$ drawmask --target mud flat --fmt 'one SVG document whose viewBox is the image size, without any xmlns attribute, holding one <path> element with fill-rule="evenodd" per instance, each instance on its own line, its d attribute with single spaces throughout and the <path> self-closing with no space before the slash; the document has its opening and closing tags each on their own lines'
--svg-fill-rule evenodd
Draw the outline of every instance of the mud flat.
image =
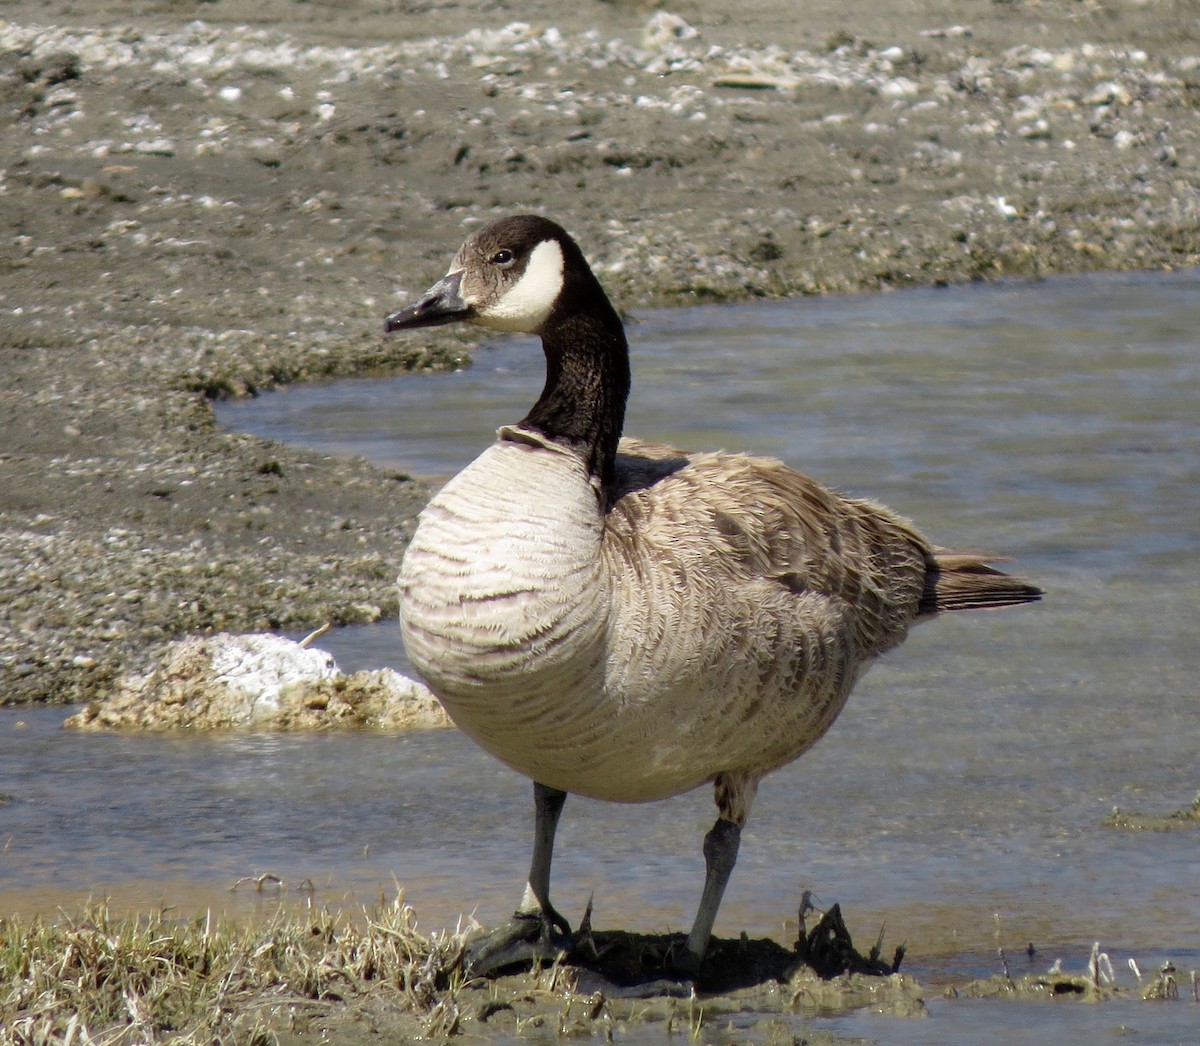
<svg viewBox="0 0 1200 1046">
<path fill-rule="evenodd" d="M 1096 269 L 1193 265 L 1200 256 L 1200 19 L 1190 2 L 1049 5 L 966 0 L 948 21 L 944 5 L 851 3 L 803 13 L 781 0 L 731 14 L 726 5 L 695 1 L 668 9 L 633 3 L 417 4 L 363 0 L 336 6 L 223 0 L 198 7 L 100 0 L 17 2 L 0 6 L 0 236 L 0 703 L 96 699 L 164 642 L 192 633 L 300 628 L 394 616 L 393 575 L 425 490 L 404 476 L 217 431 L 208 401 L 295 381 L 383 368 L 460 365 L 470 351 L 465 340 L 384 340 L 379 317 L 438 272 L 467 225 L 510 210 L 541 209 L 574 230 L 622 306 L 852 291 Z"/>
</svg>

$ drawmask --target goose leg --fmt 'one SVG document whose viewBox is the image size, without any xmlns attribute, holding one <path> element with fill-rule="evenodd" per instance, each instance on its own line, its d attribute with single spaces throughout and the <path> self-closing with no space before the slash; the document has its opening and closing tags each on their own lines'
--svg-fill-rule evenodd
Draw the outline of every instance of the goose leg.
<svg viewBox="0 0 1200 1046">
<path fill-rule="evenodd" d="M 524 895 L 516 913 L 517 917 L 538 918 L 548 922 L 568 936 L 572 933 L 569 924 L 549 901 L 549 879 L 556 832 L 567 792 L 534 782 L 535 828 L 533 853 L 529 878 Z"/>
<path fill-rule="evenodd" d="M 682 956 L 675 964 L 681 973 L 693 975 L 698 971 L 708 945 L 720 904 L 738 855 L 742 829 L 757 791 L 757 779 L 747 775 L 730 773 L 718 775 L 714 782 L 714 792 L 719 814 L 717 820 L 705 837 L 703 848 L 706 866 L 706 876 L 698 910 Z"/>
<path fill-rule="evenodd" d="M 470 947 L 466 959 L 467 972 L 482 976 L 516 964 L 550 960 L 561 948 L 570 948 L 571 926 L 549 901 L 549 881 L 555 834 L 566 796 L 566 792 L 534 782 L 535 824 L 533 854 L 528 882 L 521 901 L 510 922 L 486 934 Z M 556 943 L 553 938 L 555 929 L 566 937 Z"/>
<path fill-rule="evenodd" d="M 731 821 L 719 817 L 705 837 L 703 849 L 706 863 L 706 874 L 700 904 L 687 941 L 684 954 L 676 964 L 681 973 L 693 974 L 698 971 L 710 938 L 722 897 L 736 861 L 740 842 L 741 827 Z"/>
</svg>

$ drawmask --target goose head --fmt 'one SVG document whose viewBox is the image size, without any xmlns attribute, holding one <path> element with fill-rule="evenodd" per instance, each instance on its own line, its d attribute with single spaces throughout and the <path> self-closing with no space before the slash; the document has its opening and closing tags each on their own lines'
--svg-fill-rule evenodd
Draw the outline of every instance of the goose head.
<svg viewBox="0 0 1200 1046">
<path fill-rule="evenodd" d="M 517 215 L 493 222 L 471 235 L 458 251 L 446 274 L 410 306 L 387 317 L 384 330 L 391 332 L 464 321 L 494 330 L 541 335 L 551 318 L 570 307 L 573 285 L 595 282 L 578 246 L 558 224 L 536 215 Z"/>
<path fill-rule="evenodd" d="M 519 424 L 578 452 L 605 489 L 612 485 L 614 465 L 630 383 L 628 348 L 621 320 L 574 240 L 556 223 L 537 215 L 517 215 L 494 221 L 472 234 L 457 252 L 446 274 L 409 306 L 385 318 L 385 332 L 403 331 L 462 321 L 498 331 L 540 335 L 547 364 L 546 383 L 534 407 Z"/>
</svg>

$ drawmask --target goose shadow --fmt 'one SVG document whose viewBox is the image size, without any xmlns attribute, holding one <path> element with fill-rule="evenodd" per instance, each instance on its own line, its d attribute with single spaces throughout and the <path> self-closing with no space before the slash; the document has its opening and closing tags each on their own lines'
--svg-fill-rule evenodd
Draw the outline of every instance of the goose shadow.
<svg viewBox="0 0 1200 1046">
<path fill-rule="evenodd" d="M 879 943 L 863 954 L 854 944 L 839 907 L 835 903 L 810 928 L 801 912 L 797 938 L 790 948 L 770 939 L 729 939 L 712 937 L 698 972 L 687 978 L 677 973 L 677 960 L 685 953 L 686 933 L 655 934 L 616 930 L 592 930 L 589 910 L 579 930 L 569 939 L 557 933 L 550 939 L 530 942 L 503 955 L 496 955 L 486 969 L 473 968 L 472 974 L 491 978 L 529 971 L 531 966 L 557 964 L 576 973 L 579 991 L 602 991 L 610 997 L 687 996 L 691 994 L 722 995 L 744 989 L 789 981 L 805 967 L 826 981 L 847 973 L 885 977 L 898 972 L 905 953 L 904 945 L 898 946 L 890 960 L 883 960 Z"/>
</svg>

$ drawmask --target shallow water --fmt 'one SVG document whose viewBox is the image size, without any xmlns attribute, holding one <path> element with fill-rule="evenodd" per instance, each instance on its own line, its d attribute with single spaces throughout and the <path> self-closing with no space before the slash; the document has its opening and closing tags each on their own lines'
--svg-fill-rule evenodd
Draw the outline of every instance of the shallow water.
<svg viewBox="0 0 1200 1046">
<path fill-rule="evenodd" d="M 948 619 L 920 629 L 862 682 L 833 731 L 808 756 L 764 781 L 716 931 L 788 937 L 801 890 L 841 903 L 861 944 L 886 920 L 889 946 L 907 941 L 910 968 L 926 980 L 998 973 L 996 915 L 1014 974 L 1046 967 L 1056 958 L 1079 970 L 1098 939 L 1129 985 L 1126 957 L 1149 969 L 1172 957 L 1184 971 L 1200 966 L 1199 832 L 1119 834 L 1100 825 L 1114 805 L 1164 813 L 1188 805 L 1200 786 L 1197 670 L 1200 666 L 1200 351 L 1200 273 L 1124 276 L 647 313 L 633 317 L 634 387 L 627 432 L 689 446 L 774 453 L 825 482 L 890 504 L 943 544 L 1000 551 L 1049 592 L 1040 606 Z M 319 901 L 369 900 L 401 883 L 427 929 L 447 924 L 474 906 L 485 923 L 510 912 L 528 867 L 529 785 L 450 731 L 406 736 L 95 737 L 55 730 L 62 712 L 26 709 L 0 716 L 0 906 L 39 909 L 96 890 L 128 903 L 242 908 L 271 902 L 236 879 L 268 871 L 313 888 Z M 423 477 L 452 475 L 489 441 L 496 426 L 521 417 L 541 387 L 541 353 L 527 340 L 508 340 L 482 350 L 466 372 L 304 387 L 221 408 L 222 424 L 339 453 L 361 454 Z M 623 808 L 571 798 L 560 831 L 554 878 L 557 905 L 575 919 L 594 890 L 598 927 L 687 928 L 703 874 L 698 845 L 715 812 L 706 789 L 661 804 Z M 1170 1007 L 1138 1007 L 1131 1019 L 1105 1007 L 1038 1030 L 1061 1041 L 1102 1040 L 1123 1021 L 1139 1028 L 1139 1041 L 1184 1041 Z M 325 637 L 344 669 L 402 662 L 394 622 Z M 839 1032 L 898 1042 L 930 1041 L 930 1028 L 863 1017 L 833 1022 Z M 969 1042 L 975 1016 L 947 1017 L 938 1034 Z M 959 1015 L 991 1012 L 983 1002 L 951 1007 Z"/>
</svg>

